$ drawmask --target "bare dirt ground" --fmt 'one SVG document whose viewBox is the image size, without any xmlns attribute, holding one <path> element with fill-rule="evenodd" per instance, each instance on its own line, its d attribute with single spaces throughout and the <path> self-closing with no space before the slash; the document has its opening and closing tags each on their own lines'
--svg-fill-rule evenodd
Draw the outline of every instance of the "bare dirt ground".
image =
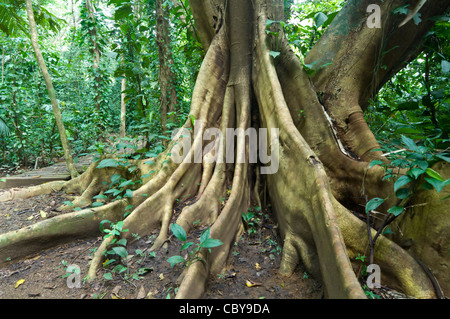
<svg viewBox="0 0 450 319">
<path fill-rule="evenodd" d="M 161 299 L 174 298 L 177 290 L 177 280 L 184 268 L 180 265 L 171 266 L 167 261 L 170 256 L 178 255 L 181 244 L 174 236 L 161 250 L 154 252 L 149 251 L 156 234 L 140 238 L 127 245 L 128 254 L 133 256 L 127 260 L 116 261 L 100 270 L 97 280 L 89 283 L 84 281 L 94 250 L 101 244 L 101 237 L 85 240 L 78 240 L 46 250 L 22 260 L 13 261 L 0 269 L 0 299 L 152 299 Z M 261 298 L 274 299 L 319 299 L 323 297 L 323 290 L 320 284 L 300 267 L 290 278 L 279 276 L 278 270 L 280 265 L 282 244 L 276 233 L 276 225 L 270 217 L 270 212 L 259 213 L 260 220 L 252 226 L 252 235 L 247 231 L 233 247 L 226 267 L 221 274 L 212 274 L 204 299 L 257 299 Z M 0 203 L 0 233 L 16 230 L 46 218 L 51 218 L 62 213 L 55 210 L 67 198 L 61 192 L 22 200 Z M 80 288 L 72 287 L 76 282 L 66 272 L 68 264 L 80 267 Z M 197 243 L 200 235 L 205 228 L 198 228 L 191 233 L 188 239 Z M 181 203 L 175 209 L 178 213 L 184 205 L 189 204 L 189 200 Z M 111 271 L 119 265 L 123 272 Z"/>
</svg>

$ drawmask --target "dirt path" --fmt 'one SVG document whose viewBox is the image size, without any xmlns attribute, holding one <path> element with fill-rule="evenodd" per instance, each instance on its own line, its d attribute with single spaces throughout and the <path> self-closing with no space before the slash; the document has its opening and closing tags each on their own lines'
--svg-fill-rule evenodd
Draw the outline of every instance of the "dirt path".
<svg viewBox="0 0 450 319">
<path fill-rule="evenodd" d="M 156 235 L 138 239 L 127 246 L 129 255 L 133 255 L 128 262 L 115 262 L 100 271 L 99 280 L 89 283 L 82 281 L 87 273 L 89 263 L 94 251 L 100 244 L 101 237 L 88 240 L 79 240 L 47 250 L 23 260 L 15 261 L 0 269 L 0 298 L 13 298 L 80 299 L 154 298 L 159 299 L 174 298 L 177 288 L 177 280 L 183 269 L 182 265 L 173 267 L 167 262 L 167 258 L 179 254 L 180 243 L 173 237 L 165 248 L 152 254 L 148 250 Z M 276 235 L 276 226 L 270 218 L 264 218 L 264 227 L 257 226 L 252 235 L 244 234 L 239 242 L 235 244 L 230 255 L 228 264 L 222 273 L 212 275 L 208 291 L 204 296 L 205 299 L 241 298 L 295 299 L 313 299 L 322 298 L 322 289 L 320 284 L 299 268 L 294 275 L 289 278 L 281 277 L 278 273 L 281 257 L 281 244 Z M 61 192 L 22 200 L 0 203 L 0 233 L 18 229 L 47 218 L 51 218 L 61 213 L 55 210 L 67 198 Z M 80 266 L 80 288 L 69 288 L 71 281 L 64 277 L 68 265 Z M 196 241 L 203 229 L 199 227 L 190 236 L 190 240 Z M 112 272 L 115 267 L 126 268 L 122 273 Z M 103 279 L 105 273 L 112 273 L 112 280 Z M 175 209 L 181 209 L 183 204 Z"/>
</svg>

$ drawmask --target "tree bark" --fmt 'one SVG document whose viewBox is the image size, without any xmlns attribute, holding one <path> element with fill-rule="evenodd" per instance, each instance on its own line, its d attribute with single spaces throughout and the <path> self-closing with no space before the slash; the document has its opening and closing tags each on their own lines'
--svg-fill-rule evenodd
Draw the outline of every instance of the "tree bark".
<svg viewBox="0 0 450 319">
<path fill-rule="evenodd" d="M 166 11 L 163 5 L 164 0 L 156 0 L 156 15 L 157 27 L 156 38 L 159 56 L 159 73 L 160 95 L 160 112 L 162 129 L 163 135 L 167 130 L 167 123 L 168 119 L 167 116 L 168 112 L 174 112 L 177 108 L 176 78 L 174 72 L 171 70 L 174 63 L 171 50 L 171 42 L 169 34 L 170 31 L 168 22 L 166 18 Z"/>
<path fill-rule="evenodd" d="M 88 15 L 88 19 L 89 19 L 93 26 L 88 28 L 88 32 L 90 36 L 90 40 L 92 44 L 91 52 L 93 61 L 93 71 L 95 83 L 95 90 L 96 94 L 95 99 L 95 106 L 97 111 L 100 111 L 100 105 L 101 95 L 100 91 L 101 77 L 99 69 L 100 59 L 100 53 L 101 55 L 100 49 L 97 38 L 97 29 L 95 25 L 94 9 L 90 1 L 91 0 L 85 0 L 85 8 Z"/>
<path fill-rule="evenodd" d="M 32 2 L 31 0 L 26 0 L 26 9 L 29 22 L 32 46 L 39 66 L 42 72 L 52 106 L 53 111 L 60 136 L 61 141 L 68 170 L 72 178 L 76 177 L 78 173 L 73 162 L 70 145 L 68 141 L 60 110 L 58 104 L 55 91 L 52 83 L 51 78 L 39 47 L 37 31 L 34 16 Z"/>
<path fill-rule="evenodd" d="M 120 125 L 120 137 L 125 137 L 126 135 L 126 93 L 123 92 L 126 90 L 126 78 L 124 73 L 122 80 L 121 81 L 121 106 Z"/>
</svg>

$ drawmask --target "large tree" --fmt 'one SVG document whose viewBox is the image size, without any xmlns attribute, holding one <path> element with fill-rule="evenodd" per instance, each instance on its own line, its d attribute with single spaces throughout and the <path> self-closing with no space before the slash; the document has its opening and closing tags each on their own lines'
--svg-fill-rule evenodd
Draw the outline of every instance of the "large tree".
<svg viewBox="0 0 450 319">
<path fill-rule="evenodd" d="M 8 257 L 14 259 L 63 241 L 96 235 L 102 220 L 119 221 L 130 204 L 134 209 L 124 220 L 123 229 L 130 229 L 121 236 L 130 237 L 132 233 L 148 234 L 159 227 L 159 234 L 151 249 L 159 249 L 168 238 L 170 223 L 175 222 L 189 232 L 198 224 L 211 225 L 211 236 L 225 243 L 218 248 L 201 250 L 201 256 L 205 261 L 192 264 L 184 271 L 177 298 L 202 297 L 210 274 L 219 273 L 225 264 L 231 247 L 242 231 L 241 213 L 246 211 L 252 201 L 260 202 L 260 193 L 267 190 L 283 241 L 283 255 L 280 272 L 289 276 L 300 262 L 317 278 L 323 281 L 327 298 L 366 298 L 352 266 L 357 253 L 365 254 L 369 245 L 368 227 L 374 237 L 376 223 L 367 223 L 356 216 L 360 213 L 364 217 L 367 200 L 375 197 L 388 198 L 377 210 L 388 217 L 386 209 L 397 203 L 394 194 L 393 181 L 383 179 L 384 171 L 381 166 L 368 167 L 374 158 L 386 162 L 375 138 L 364 119 L 363 112 L 369 101 L 388 80 L 420 52 L 422 40 L 434 23 L 433 18 L 443 13 L 450 5 L 450 0 L 428 1 L 420 10 L 422 21 L 416 25 L 412 20 L 398 28 L 404 17 L 394 13 L 394 9 L 409 3 L 404 0 L 377 1 L 380 8 L 380 27 L 369 28 L 367 21 L 371 14 L 367 9 L 373 0 L 349 0 L 308 55 L 305 64 L 319 66 L 315 73 L 307 72 L 286 41 L 279 21 L 284 19 L 284 1 L 278 0 L 191 0 L 190 4 L 196 23 L 198 36 L 206 52 L 193 93 L 190 116 L 183 127 L 192 131 L 191 145 L 182 162 L 176 161 L 177 150 L 186 137 L 186 129 L 175 136 L 166 151 L 149 163 L 148 159 L 134 163 L 138 168 L 131 173 L 111 158 L 95 163 L 81 176 L 68 182 L 57 182 L 24 190 L 4 192 L 0 201 L 51 192 L 57 189 L 80 194 L 73 205 L 83 207 L 90 204 L 93 196 L 105 190 L 113 173 L 144 182 L 129 196 L 102 206 L 64 214 L 20 230 L 0 235 L 0 264 Z M 379 235 L 374 252 L 374 262 L 380 266 L 383 281 L 409 295 L 421 298 L 438 297 L 439 292 L 418 260 L 423 249 L 417 249 L 415 258 L 390 239 Z M 448 214 L 444 202 L 423 195 L 410 204 L 426 199 L 431 205 L 420 206 L 424 213 L 436 222 L 413 225 L 413 233 L 434 233 L 439 223 L 439 247 L 445 254 L 438 262 L 426 259 L 448 294 L 448 259 L 445 252 L 448 246 Z M 89 278 L 94 278 L 108 244 L 112 243 L 114 237 L 108 237 L 100 246 L 90 265 Z M 254 144 L 271 147 L 271 160 L 256 164 L 251 161 Z M 175 200 L 189 194 L 196 194 L 196 201 L 175 217 L 173 208 Z M 261 134 L 257 143 L 246 143 L 245 134 L 249 128 L 267 128 L 268 135 Z M 202 135 L 209 128 L 216 128 L 223 134 L 213 142 Z M 236 159 L 243 155 L 244 161 L 227 162 L 228 145 L 233 145 Z M 238 128 L 236 142 L 227 139 L 226 128 Z M 264 164 L 279 168 L 262 175 Z M 448 175 L 448 166 L 440 164 L 441 175 Z M 437 246 L 424 240 L 425 246 Z M 195 157 L 203 149 L 201 158 Z"/>
</svg>

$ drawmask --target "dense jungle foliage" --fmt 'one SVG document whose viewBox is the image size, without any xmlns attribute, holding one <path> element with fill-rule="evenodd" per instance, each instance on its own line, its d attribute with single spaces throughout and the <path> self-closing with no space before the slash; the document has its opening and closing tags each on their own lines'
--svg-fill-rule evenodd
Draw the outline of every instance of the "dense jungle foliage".
<svg viewBox="0 0 450 319">
<path fill-rule="evenodd" d="M 159 68 L 155 2 L 143 0 L 132 1 L 122 0 L 70 1 L 40 0 L 34 2 L 40 46 L 53 82 L 74 157 L 101 151 L 104 140 L 118 137 L 120 122 L 121 80 L 126 79 L 126 129 L 128 138 L 144 137 L 155 151 L 162 151 L 164 138 L 161 126 Z M 0 100 L 0 169 L 5 173 L 24 168 L 51 164 L 62 156 L 62 148 L 45 85 L 30 43 L 24 0 L 5 0 L 0 5 L 0 43 L 1 65 Z M 449 97 L 450 55 L 448 39 L 450 31 L 448 17 L 441 17 L 425 40 L 425 50 L 385 85 L 366 111 L 366 119 L 379 140 L 389 152 L 402 147 L 400 136 L 404 135 L 418 141 L 430 150 L 445 150 L 449 145 L 450 118 Z M 172 129 L 181 125 L 189 112 L 192 91 L 204 52 L 197 38 L 188 1 L 164 1 L 164 13 L 170 28 L 170 48 L 173 58 L 172 68 L 177 95 L 177 110 L 168 113 L 168 130 L 164 133 L 167 139 Z M 287 19 L 282 25 L 292 46 L 302 60 L 346 1 L 285 1 L 289 9 L 286 13 Z M 99 66 L 94 66 L 94 45 L 99 49 Z"/>
</svg>

